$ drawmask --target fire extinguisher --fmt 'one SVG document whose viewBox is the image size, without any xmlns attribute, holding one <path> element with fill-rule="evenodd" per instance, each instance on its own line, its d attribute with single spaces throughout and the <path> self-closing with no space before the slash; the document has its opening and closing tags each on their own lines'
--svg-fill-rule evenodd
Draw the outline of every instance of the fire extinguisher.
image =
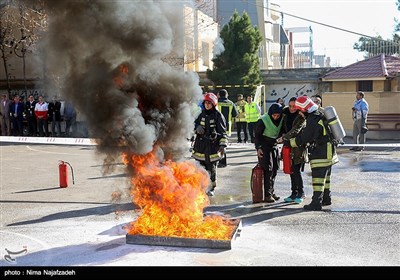
<svg viewBox="0 0 400 280">
<path fill-rule="evenodd" d="M 282 149 L 283 170 L 283 172 L 286 174 L 292 174 L 292 164 L 291 151 L 291 147 L 289 146 L 283 146 Z"/>
<path fill-rule="evenodd" d="M 251 182 L 250 182 L 252 194 L 252 199 L 253 203 L 259 203 L 263 201 L 264 193 L 264 171 L 263 167 L 259 164 L 257 164 L 252 170 L 251 178 Z"/>
<path fill-rule="evenodd" d="M 68 175 L 67 164 L 70 166 L 71 170 L 73 185 L 74 183 L 74 178 L 73 169 L 70 163 L 59 160 L 59 180 L 60 188 L 64 188 L 68 187 Z"/>
</svg>

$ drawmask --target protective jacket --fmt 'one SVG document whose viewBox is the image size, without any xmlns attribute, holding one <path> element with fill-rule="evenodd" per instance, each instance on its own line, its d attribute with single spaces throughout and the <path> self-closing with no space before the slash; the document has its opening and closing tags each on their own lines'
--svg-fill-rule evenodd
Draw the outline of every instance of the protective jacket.
<svg viewBox="0 0 400 280">
<path fill-rule="evenodd" d="M 226 132 L 226 126 L 225 119 L 221 112 L 215 109 L 209 110 L 202 110 L 202 111 L 195 121 L 195 129 L 198 125 L 202 126 L 205 132 L 202 135 L 195 132 L 196 136 L 195 141 L 193 146 L 192 157 L 197 160 L 204 161 L 209 163 L 219 161 L 222 157 L 220 153 L 218 152 L 220 147 L 226 147 L 228 142 Z"/>
<path fill-rule="evenodd" d="M 299 147 L 308 145 L 309 157 L 311 168 L 318 167 L 327 167 L 333 165 L 339 161 L 337 156 L 336 149 L 335 145 L 331 143 L 329 134 L 328 133 L 328 128 L 324 125 L 322 113 L 319 110 L 309 113 L 306 119 L 306 125 L 296 137 L 290 139 L 290 147 Z"/>
<path fill-rule="evenodd" d="M 219 110 L 223 115 L 225 119 L 226 125 L 226 132 L 228 136 L 231 136 L 232 126 L 232 120 L 237 116 L 237 112 L 235 104 L 232 101 L 225 97 L 220 97 L 218 100 L 218 108 Z"/>
</svg>

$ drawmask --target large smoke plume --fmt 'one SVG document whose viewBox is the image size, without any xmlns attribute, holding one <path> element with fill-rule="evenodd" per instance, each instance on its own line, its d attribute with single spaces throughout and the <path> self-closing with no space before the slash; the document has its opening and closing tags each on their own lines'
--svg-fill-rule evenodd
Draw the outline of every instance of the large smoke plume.
<svg viewBox="0 0 400 280">
<path fill-rule="evenodd" d="M 160 147 L 159 151 L 166 159 L 179 160 L 187 150 L 187 140 L 193 128 L 192 104 L 197 104 L 201 97 L 201 90 L 197 75 L 173 68 L 162 60 L 169 55 L 183 58 L 184 27 L 182 6 L 191 1 L 153 1 L 149 0 L 125 1 L 117 1 L 94 0 L 88 1 L 48 0 L 45 5 L 49 15 L 49 28 L 44 46 L 48 73 L 62 77 L 61 91 L 64 98 L 72 102 L 85 117 L 92 137 L 99 140 L 98 150 L 105 154 L 105 163 L 120 161 L 121 151 L 136 154 L 144 154 L 152 151 L 154 146 Z"/>
</svg>

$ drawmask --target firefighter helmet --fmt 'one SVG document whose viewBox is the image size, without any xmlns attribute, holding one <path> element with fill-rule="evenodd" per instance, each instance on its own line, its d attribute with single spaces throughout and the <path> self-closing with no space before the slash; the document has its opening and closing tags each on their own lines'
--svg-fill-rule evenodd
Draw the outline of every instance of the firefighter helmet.
<svg viewBox="0 0 400 280">
<path fill-rule="evenodd" d="M 299 97 L 298 97 L 295 102 L 295 108 L 303 112 L 312 112 L 319 108 L 318 107 L 308 96 L 304 95 Z"/>
<path fill-rule="evenodd" d="M 204 101 L 208 101 L 212 103 L 214 107 L 216 107 L 218 103 L 218 99 L 216 95 L 214 93 L 208 92 L 210 93 L 205 93 L 204 96 Z"/>
</svg>

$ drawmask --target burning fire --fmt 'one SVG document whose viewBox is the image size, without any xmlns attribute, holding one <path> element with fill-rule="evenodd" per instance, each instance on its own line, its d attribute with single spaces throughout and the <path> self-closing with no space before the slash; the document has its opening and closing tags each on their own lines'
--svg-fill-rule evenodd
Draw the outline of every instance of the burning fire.
<svg viewBox="0 0 400 280">
<path fill-rule="evenodd" d="M 175 48 L 181 44 L 181 32 L 174 32 L 182 27 L 181 16 L 185 1 L 165 1 L 161 4 L 157 1 L 71 1 L 61 0 L 59 1 L 44 1 L 48 7 L 52 17 L 46 37 L 45 57 L 49 69 L 62 76 L 62 88 L 66 98 L 72 102 L 85 118 L 94 138 L 98 139 L 97 151 L 105 154 L 104 161 L 106 166 L 119 160 L 120 152 L 126 153 L 128 147 L 129 152 L 123 156 L 129 168 L 134 174 L 131 181 L 133 202 L 141 208 L 141 216 L 128 227 L 131 234 L 210 238 L 223 240 L 231 238 L 234 226 L 224 216 L 203 216 L 203 209 L 209 202 L 205 192 L 209 179 L 206 171 L 194 162 L 178 162 L 166 161 L 157 155 L 153 146 L 162 143 L 166 158 L 170 159 L 170 154 L 177 158 L 183 156 L 182 144 L 192 128 L 190 104 L 199 100 L 203 96 L 197 75 L 169 65 L 164 59 L 170 55 L 174 58 L 178 53 Z M 60 32 L 64 33 L 69 40 L 68 44 L 60 44 Z M 92 40 L 87 40 L 87 35 L 95 29 L 99 29 Z M 119 201 L 120 195 L 113 192 L 112 201 Z M 177 12 L 174 17 L 170 8 Z M 121 14 L 131 15 L 121 18 Z"/>
<path fill-rule="evenodd" d="M 232 222 L 221 216 L 203 216 L 203 208 L 209 204 L 205 191 L 209 183 L 208 173 L 196 165 L 195 162 L 187 161 L 177 163 L 170 161 L 160 162 L 154 150 L 146 155 L 130 155 L 124 154 L 124 162 L 130 165 L 136 172 L 135 176 L 131 179 L 132 187 L 131 194 L 133 198 L 133 202 L 141 208 L 142 212 L 138 219 L 130 224 L 128 230 L 128 234 L 135 235 L 147 235 L 212 239 L 225 240 L 230 240 L 235 226 Z"/>
<path fill-rule="evenodd" d="M 128 66 L 124 64 L 120 64 L 122 65 L 119 65 L 117 74 L 114 78 L 113 80 L 114 84 L 120 87 L 122 87 L 124 84 L 124 80 L 129 71 Z"/>
</svg>

